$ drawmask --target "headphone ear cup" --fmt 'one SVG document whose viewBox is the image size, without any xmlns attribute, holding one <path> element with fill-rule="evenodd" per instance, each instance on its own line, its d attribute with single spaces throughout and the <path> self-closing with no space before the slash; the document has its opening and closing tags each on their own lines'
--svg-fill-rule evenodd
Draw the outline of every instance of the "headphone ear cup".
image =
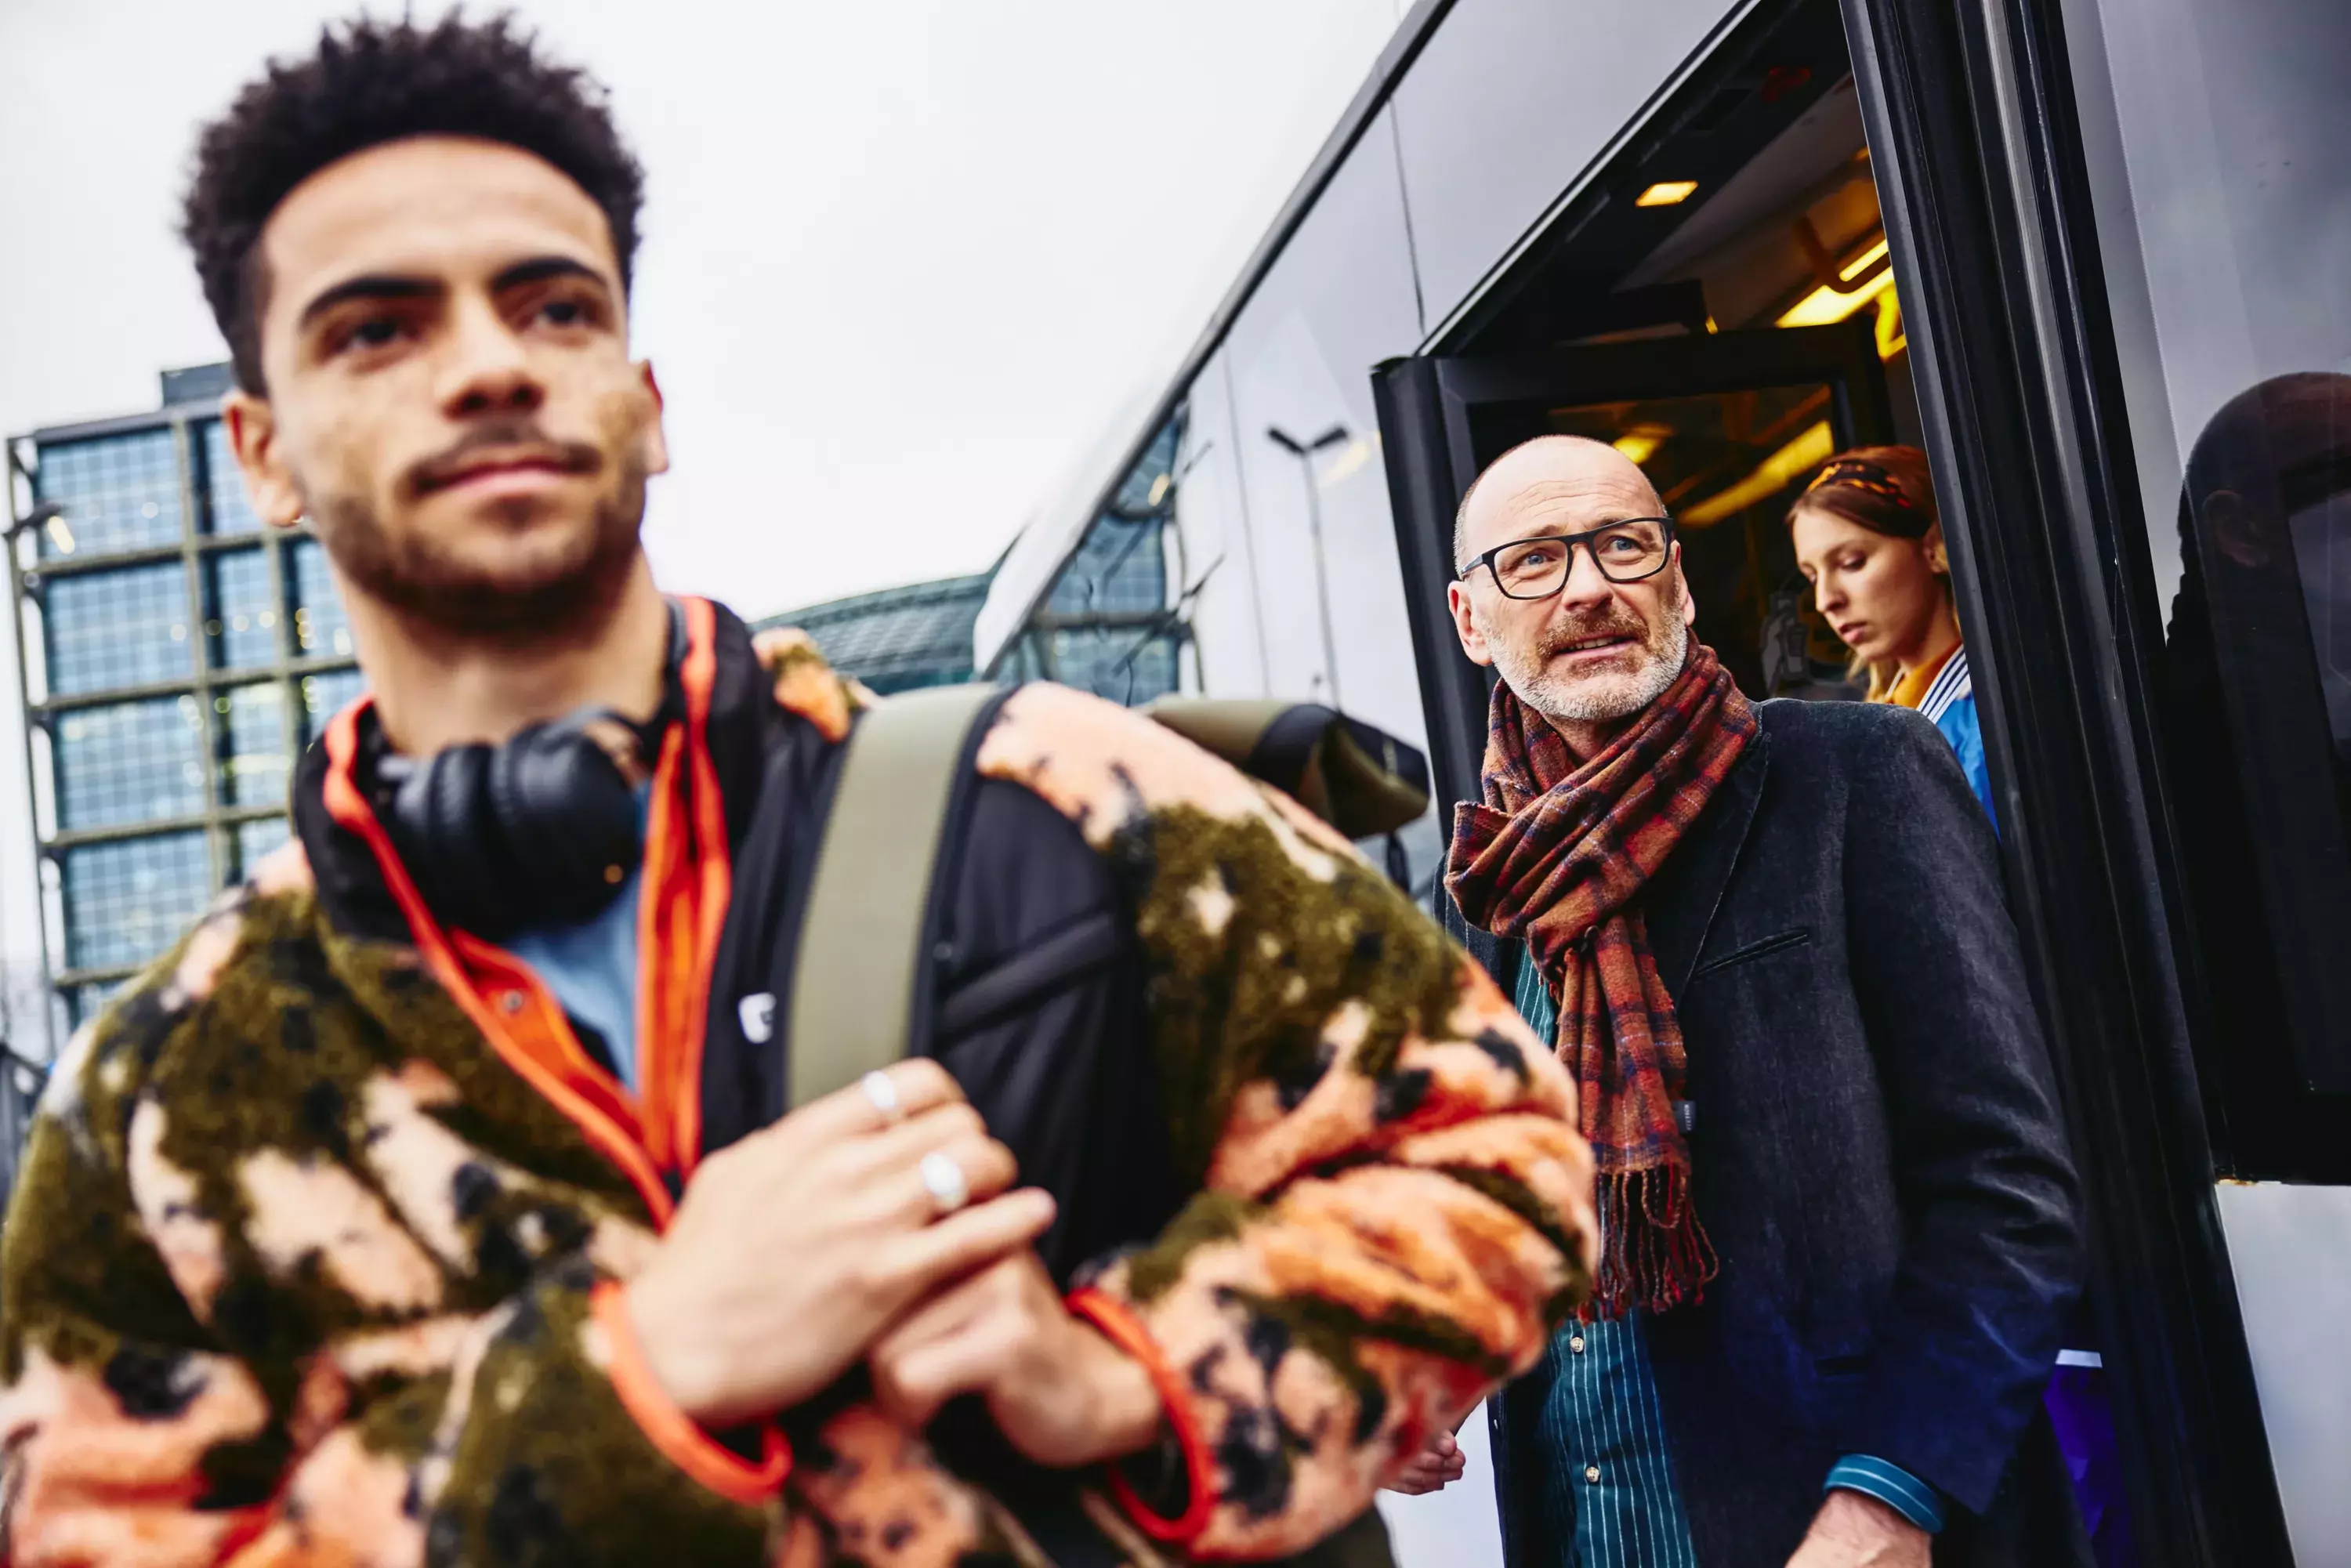
<svg viewBox="0 0 2351 1568">
<path fill-rule="evenodd" d="M 601 909 L 643 854 L 636 793 L 610 755 L 574 721 L 528 727 L 497 749 L 487 779 L 488 798 L 517 886 L 528 887 L 536 915 L 552 924 L 571 924 L 590 917 Z"/>
<path fill-rule="evenodd" d="M 391 803 L 398 847 L 428 904 L 446 923 L 477 932 L 495 926 L 509 905 L 501 890 L 501 872 L 496 846 L 486 841 L 486 784 L 493 756 L 490 747 L 477 744 L 447 747 L 414 768 L 398 785 Z"/>
</svg>

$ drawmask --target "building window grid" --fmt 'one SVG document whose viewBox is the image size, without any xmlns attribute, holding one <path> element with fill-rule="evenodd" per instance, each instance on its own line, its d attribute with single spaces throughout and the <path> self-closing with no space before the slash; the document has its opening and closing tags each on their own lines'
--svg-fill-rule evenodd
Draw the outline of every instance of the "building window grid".
<svg viewBox="0 0 2351 1568">
<path fill-rule="evenodd" d="M 285 746 L 285 687 L 276 681 L 231 687 L 214 694 L 213 701 L 215 709 L 220 801 L 231 809 L 287 803 L 291 759 Z"/>
<path fill-rule="evenodd" d="M 63 852 L 61 871 L 66 920 L 66 959 L 70 971 L 104 970 L 145 963 L 167 948 L 202 910 L 214 892 L 205 831 L 198 829 L 73 847 Z"/>
<path fill-rule="evenodd" d="M 144 821 L 194 816 L 202 811 L 202 717 L 193 694 L 67 711 L 51 721 L 57 822 L 63 831 L 88 831 Z"/>
<path fill-rule="evenodd" d="M 287 545 L 285 555 L 291 592 L 296 656 L 305 658 L 350 656 L 354 653 L 347 618 L 336 593 L 324 548 L 315 538 L 303 538 Z"/>
<path fill-rule="evenodd" d="M 167 561 L 50 580 L 39 591 L 48 690 L 51 696 L 69 696 L 126 687 L 187 680 L 195 673 L 184 569 L 181 563 Z"/>
<path fill-rule="evenodd" d="M 200 458 L 202 490 L 206 503 L 205 531 L 215 537 L 261 533 L 264 525 L 250 505 L 241 472 L 231 451 L 224 422 L 216 419 L 204 422 L 196 446 Z"/>
<path fill-rule="evenodd" d="M 364 682 L 356 668 L 290 668 L 351 656 L 349 625 L 317 541 L 265 533 L 246 500 L 219 421 L 206 418 L 44 446 L 31 474 L 33 497 L 67 506 L 65 530 L 43 529 L 36 552 L 42 567 L 109 552 L 179 546 L 182 559 L 40 577 L 28 571 L 17 590 L 39 604 L 48 699 L 97 697 L 123 687 L 183 685 L 187 691 L 127 704 L 74 704 L 45 716 L 53 735 L 48 765 L 63 841 L 47 847 L 57 865 L 62 951 L 57 994 L 69 1028 L 89 1016 L 120 985 L 122 973 L 152 960 L 197 915 L 219 882 L 239 879 L 290 833 L 286 817 L 227 818 L 286 800 L 293 749 L 321 734 L 326 719 L 357 695 Z M 137 833 L 138 824 L 199 815 L 204 827 Z M 261 534 L 252 549 L 213 550 L 204 538 Z M 216 687 L 214 671 L 275 677 Z"/>
<path fill-rule="evenodd" d="M 183 536 L 184 507 L 173 428 L 164 426 L 62 443 L 44 447 L 32 478 L 36 501 L 56 503 L 63 509 L 59 519 L 39 531 L 37 549 L 42 559 L 57 559 L 176 543 Z"/>
<path fill-rule="evenodd" d="M 278 662 L 282 652 L 277 630 L 281 612 L 273 601 L 271 574 L 264 549 L 256 548 L 212 553 L 204 559 L 205 636 L 210 668 L 224 672 L 271 667 Z"/>
</svg>

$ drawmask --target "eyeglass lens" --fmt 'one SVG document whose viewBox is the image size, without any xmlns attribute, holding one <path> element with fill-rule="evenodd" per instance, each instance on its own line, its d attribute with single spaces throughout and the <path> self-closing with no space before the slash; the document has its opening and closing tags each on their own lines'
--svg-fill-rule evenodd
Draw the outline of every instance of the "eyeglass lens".
<svg viewBox="0 0 2351 1568">
<path fill-rule="evenodd" d="M 1667 548 L 1664 527 L 1656 519 L 1635 519 L 1582 536 L 1579 541 L 1548 538 L 1529 539 L 1505 548 L 1491 558 L 1492 572 L 1504 593 L 1516 598 L 1541 598 L 1559 591 L 1568 577 L 1576 542 L 1587 547 L 1604 578 L 1620 582 L 1636 580 L 1653 574 L 1665 561 Z"/>
</svg>

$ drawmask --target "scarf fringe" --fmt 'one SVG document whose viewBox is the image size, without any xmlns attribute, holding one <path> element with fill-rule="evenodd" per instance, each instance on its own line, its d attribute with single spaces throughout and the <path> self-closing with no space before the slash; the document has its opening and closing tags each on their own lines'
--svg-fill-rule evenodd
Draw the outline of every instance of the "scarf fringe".
<svg viewBox="0 0 2351 1568">
<path fill-rule="evenodd" d="M 1592 1297 L 1580 1311 L 1581 1320 L 1620 1319 L 1636 1308 L 1654 1314 L 1702 1301 L 1705 1285 L 1719 1272 L 1717 1256 L 1689 1198 L 1687 1168 L 1670 1165 L 1603 1174 L 1596 1180 L 1604 1248 Z"/>
</svg>

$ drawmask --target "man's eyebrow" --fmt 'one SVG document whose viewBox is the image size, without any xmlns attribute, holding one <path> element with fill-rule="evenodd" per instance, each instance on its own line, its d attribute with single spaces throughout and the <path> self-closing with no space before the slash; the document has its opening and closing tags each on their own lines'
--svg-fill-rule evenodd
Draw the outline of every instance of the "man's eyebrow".
<svg viewBox="0 0 2351 1568">
<path fill-rule="evenodd" d="M 362 275 L 332 286 L 311 299 L 301 313 L 297 325 L 304 328 L 323 313 L 348 300 L 429 298 L 443 293 L 443 286 L 428 278 L 393 275 Z"/>
<path fill-rule="evenodd" d="M 490 282 L 494 293 L 558 277 L 579 277 L 588 279 L 609 290 L 610 285 L 605 277 L 594 268 L 571 257 L 551 255 L 526 260 L 513 265 L 497 273 Z"/>
</svg>

